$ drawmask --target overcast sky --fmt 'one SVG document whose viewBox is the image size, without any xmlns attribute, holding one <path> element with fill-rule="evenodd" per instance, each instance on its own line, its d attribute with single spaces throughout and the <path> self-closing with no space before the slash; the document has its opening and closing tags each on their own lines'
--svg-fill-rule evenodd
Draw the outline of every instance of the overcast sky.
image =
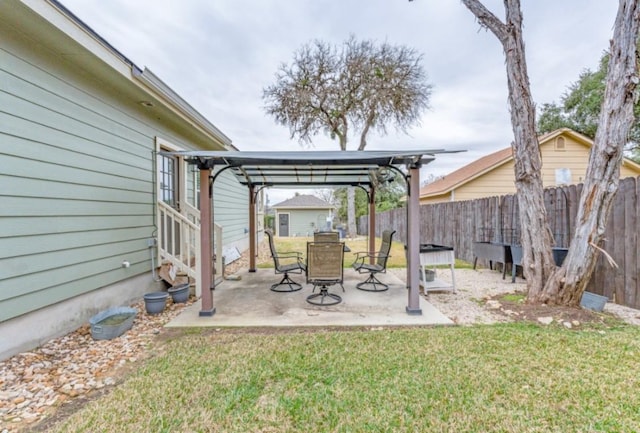
<svg viewBox="0 0 640 433">
<path fill-rule="evenodd" d="M 263 110 L 262 89 L 273 83 L 279 65 L 291 62 L 294 52 L 304 44 L 316 39 L 340 44 L 352 34 L 359 39 L 369 39 L 413 47 L 423 55 L 423 65 L 433 89 L 430 110 L 425 113 L 421 122 L 406 135 L 391 130 L 388 136 L 371 135 L 366 149 L 466 149 L 466 153 L 440 156 L 423 170 L 423 174 L 443 175 L 487 154 L 508 146 L 512 140 L 503 50 L 494 35 L 480 28 L 472 14 L 457 0 L 199 0 L 61 0 L 63 4 L 139 67 L 147 67 L 227 135 L 240 150 L 298 150 L 301 144 L 290 138 L 288 129 L 275 123 Z M 522 0 L 527 60 L 534 102 L 539 105 L 557 100 L 585 68 L 595 68 L 612 35 L 618 2 L 611 0 Z M 312 148 L 319 150 L 338 150 L 338 143 L 319 135 Z M 500 18 L 504 18 L 503 1 L 485 0 L 484 4 Z M 269 194 L 271 205 L 289 197 L 294 193 L 273 191 Z M 356 148 L 355 139 L 349 148 Z"/>
</svg>

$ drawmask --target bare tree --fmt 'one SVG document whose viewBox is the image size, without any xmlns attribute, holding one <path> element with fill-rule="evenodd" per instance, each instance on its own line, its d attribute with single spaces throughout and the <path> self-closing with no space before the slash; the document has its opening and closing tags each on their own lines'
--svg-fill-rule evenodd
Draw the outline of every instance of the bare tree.
<svg viewBox="0 0 640 433">
<path fill-rule="evenodd" d="M 383 43 L 378 45 L 372 41 L 358 41 L 352 36 L 339 48 L 321 41 L 306 44 L 296 52 L 291 65 L 281 65 L 276 75 L 276 83 L 263 90 L 263 98 L 266 103 L 266 112 L 274 117 L 277 122 L 288 127 L 292 138 L 298 138 L 302 144 L 310 144 L 315 134 L 324 133 L 337 140 L 341 150 L 347 150 L 347 144 L 351 129 L 360 136 L 358 150 L 364 150 L 367 144 L 367 138 L 372 130 L 384 135 L 390 125 L 405 133 L 410 126 L 419 122 L 422 112 L 427 108 L 432 88 L 426 81 L 426 75 L 421 65 L 422 56 L 411 48 Z M 356 236 L 354 189 L 350 188 L 348 194 L 348 236 Z"/>
<path fill-rule="evenodd" d="M 324 189 L 318 189 L 313 191 L 313 195 L 331 204 L 337 205 L 334 189 L 326 188 L 322 188 Z"/>
<path fill-rule="evenodd" d="M 476 17 L 481 25 L 493 32 L 502 44 L 505 54 L 514 141 L 515 180 L 521 216 L 524 273 L 528 286 L 528 301 L 577 305 L 593 271 L 613 199 L 618 187 L 620 165 L 623 151 L 633 119 L 633 108 L 638 78 L 636 44 L 640 19 L 638 0 L 621 0 L 616 20 L 603 107 L 579 205 L 576 230 L 573 236 L 568 254 L 561 268 L 555 268 L 551 253 L 552 237 L 547 221 L 543 199 L 543 189 L 540 176 L 541 158 L 535 130 L 535 110 L 530 93 L 522 32 L 522 15 L 519 0 L 504 0 L 506 18 L 504 24 L 477 0 L 461 0 Z"/>
<path fill-rule="evenodd" d="M 519 0 L 505 0 L 505 23 L 501 21 L 482 4 L 477 0 L 462 0 L 464 4 L 477 18 L 481 25 L 492 31 L 502 44 L 505 54 L 512 127 L 514 134 L 513 150 L 515 165 L 515 183 L 521 217 L 523 257 L 523 272 L 527 282 L 529 294 L 540 291 L 555 269 L 551 248 L 553 238 L 548 224 L 543 194 L 543 184 L 541 176 L 541 157 L 536 133 L 535 116 L 535 107 L 531 97 L 522 32 L 522 17 Z"/>
</svg>

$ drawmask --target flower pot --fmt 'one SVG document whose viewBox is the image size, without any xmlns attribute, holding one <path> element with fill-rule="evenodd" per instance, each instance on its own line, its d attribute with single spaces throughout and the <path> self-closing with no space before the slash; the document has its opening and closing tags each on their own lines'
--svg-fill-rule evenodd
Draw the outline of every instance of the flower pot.
<svg viewBox="0 0 640 433">
<path fill-rule="evenodd" d="M 425 278 L 426 282 L 433 282 L 435 279 L 435 272 L 436 271 L 427 269 L 423 272 L 425 272 Z"/>
<path fill-rule="evenodd" d="M 95 315 L 89 320 L 92 338 L 96 340 L 106 340 L 115 338 L 121 335 L 132 327 L 137 311 L 136 309 L 125 307 L 112 307 Z"/>
<path fill-rule="evenodd" d="M 184 303 L 188 301 L 189 296 L 190 292 L 189 293 L 190 286 L 189 288 L 189 283 L 179 284 L 168 289 L 168 292 L 171 296 L 174 303 Z"/>
<path fill-rule="evenodd" d="M 167 292 L 152 292 L 144 295 L 145 307 L 147 314 L 157 314 L 161 313 L 164 309 L 166 304 L 166 300 L 169 295 Z"/>
</svg>

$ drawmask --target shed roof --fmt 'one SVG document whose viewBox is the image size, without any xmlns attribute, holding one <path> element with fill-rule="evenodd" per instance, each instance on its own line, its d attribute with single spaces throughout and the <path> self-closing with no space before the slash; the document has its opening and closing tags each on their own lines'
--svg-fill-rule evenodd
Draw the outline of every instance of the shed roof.
<svg viewBox="0 0 640 433">
<path fill-rule="evenodd" d="M 300 194 L 272 206 L 272 208 L 276 209 L 287 208 L 301 208 L 326 209 L 332 209 L 336 207 L 332 204 L 315 196 L 307 194 Z"/>
</svg>

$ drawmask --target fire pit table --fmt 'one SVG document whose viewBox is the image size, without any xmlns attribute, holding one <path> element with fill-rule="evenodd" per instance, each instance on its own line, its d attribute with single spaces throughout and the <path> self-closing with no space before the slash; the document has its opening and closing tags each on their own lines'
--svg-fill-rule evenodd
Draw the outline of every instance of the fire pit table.
<svg viewBox="0 0 640 433">
<path fill-rule="evenodd" d="M 455 284 L 455 274 L 454 272 L 455 258 L 454 248 L 435 244 L 420 244 L 420 284 L 423 288 L 424 292 L 450 290 L 456 293 Z M 449 265 L 451 273 L 451 285 L 438 279 L 435 269 L 436 265 Z"/>
</svg>

